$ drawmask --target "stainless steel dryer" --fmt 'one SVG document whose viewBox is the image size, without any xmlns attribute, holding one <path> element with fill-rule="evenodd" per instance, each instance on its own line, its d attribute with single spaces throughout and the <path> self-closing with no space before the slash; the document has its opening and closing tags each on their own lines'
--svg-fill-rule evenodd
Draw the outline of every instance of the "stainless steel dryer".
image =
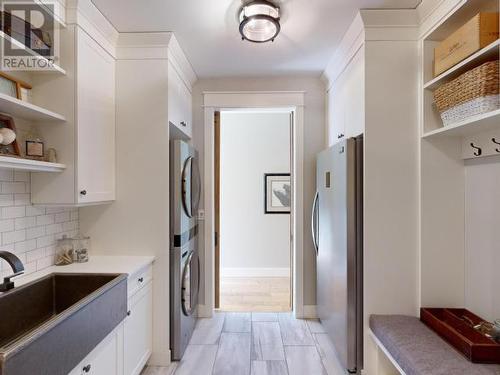
<svg viewBox="0 0 500 375">
<path fill-rule="evenodd" d="M 180 360 L 189 342 L 196 320 L 196 314 L 200 283 L 200 267 L 198 251 L 198 229 L 197 216 L 201 190 L 201 184 L 198 165 L 198 154 L 196 150 L 184 141 L 175 140 L 170 143 L 170 277 L 170 341 L 172 360 Z"/>
</svg>

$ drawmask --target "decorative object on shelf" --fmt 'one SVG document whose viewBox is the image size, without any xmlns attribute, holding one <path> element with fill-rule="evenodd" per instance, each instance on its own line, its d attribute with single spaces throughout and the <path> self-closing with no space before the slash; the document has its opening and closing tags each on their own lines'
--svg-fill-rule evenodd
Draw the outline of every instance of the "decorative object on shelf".
<svg viewBox="0 0 500 375">
<path fill-rule="evenodd" d="M 0 93 L 16 98 L 17 98 L 17 89 L 16 82 L 10 78 L 6 78 L 8 76 L 1 72 L 0 77 Z"/>
<path fill-rule="evenodd" d="M 492 329 L 491 334 L 493 338 L 494 339 L 498 342 L 500 342 L 500 319 L 496 319 L 498 320 L 495 320 Z"/>
<path fill-rule="evenodd" d="M 445 126 L 461 121 L 469 117 L 496 110 L 500 107 L 500 91 L 499 68 L 499 60 L 485 63 L 461 75 L 452 81 L 442 85 L 434 91 L 434 100 L 443 122 Z"/>
<path fill-rule="evenodd" d="M 69 238 L 64 234 L 63 237 L 57 241 L 57 245 L 55 265 L 60 266 L 71 264 L 74 262 L 74 244 L 73 240 Z"/>
<path fill-rule="evenodd" d="M 261 0 L 256 0 L 248 3 L 243 6 L 240 11 L 239 16 L 240 23 L 239 30 L 243 40 L 245 40 L 256 43 L 273 42 L 279 33 L 281 28 L 280 23 L 280 8 L 269 1 Z"/>
<path fill-rule="evenodd" d="M 80 263 L 89 262 L 90 237 L 84 236 L 79 235 L 74 238 L 73 237 L 74 247 L 74 260 L 76 263 Z"/>
<path fill-rule="evenodd" d="M 470 361 L 476 363 L 481 363 L 500 364 L 500 344 L 495 341 L 492 337 L 492 324 L 478 316 L 465 309 L 459 308 L 421 308 L 420 313 L 420 319 L 425 324 L 466 357 Z"/>
<path fill-rule="evenodd" d="M 499 13 L 479 13 L 471 19 L 438 45 L 434 51 L 434 75 L 437 76 L 486 46 L 493 42 L 499 38 Z"/>
<path fill-rule="evenodd" d="M 57 163 L 57 154 L 55 149 L 53 148 L 49 148 L 47 154 L 47 161 L 53 163 Z"/>
<path fill-rule="evenodd" d="M 36 131 L 32 128 L 26 135 L 25 144 L 25 154 L 27 158 L 33 159 L 40 160 L 44 159 L 44 143 L 43 141 Z"/>
<path fill-rule="evenodd" d="M 14 121 L 12 117 L 0 114 L 0 135 L 2 139 L 0 146 L 0 154 L 12 156 L 20 156 L 20 149 L 17 141 L 16 132 Z"/>
<path fill-rule="evenodd" d="M 289 173 L 268 173 L 264 175 L 264 194 L 265 214 L 289 214 L 291 206 L 291 181 Z"/>
<path fill-rule="evenodd" d="M 31 92 L 32 86 L 25 82 L 0 71 L 0 93 L 5 94 L 18 99 L 26 101 L 31 102 Z"/>
</svg>

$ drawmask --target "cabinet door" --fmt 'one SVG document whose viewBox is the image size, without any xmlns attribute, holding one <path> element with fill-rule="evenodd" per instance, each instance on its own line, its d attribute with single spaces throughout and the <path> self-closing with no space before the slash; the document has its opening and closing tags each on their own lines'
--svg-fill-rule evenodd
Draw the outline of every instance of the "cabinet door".
<svg viewBox="0 0 500 375">
<path fill-rule="evenodd" d="M 345 114 L 343 108 L 343 100 L 342 91 L 343 87 L 339 79 L 328 92 L 328 118 L 329 140 L 329 144 L 330 146 L 336 143 L 340 139 L 344 137 L 345 133 Z"/>
<path fill-rule="evenodd" d="M 77 27 L 77 159 L 77 203 L 93 203 L 114 200 L 115 196 L 115 60 L 84 31 Z"/>
<path fill-rule="evenodd" d="M 151 282 L 135 294 L 131 299 L 130 306 L 130 314 L 125 321 L 124 330 L 124 375 L 139 375 L 152 352 L 152 284 Z"/>
<path fill-rule="evenodd" d="M 90 366 L 88 374 L 91 375 L 118 375 L 118 369 L 117 338 L 115 334 L 111 340 L 98 350 L 90 360 Z"/>
<path fill-rule="evenodd" d="M 169 62 L 168 71 L 169 88 L 168 95 L 168 106 L 169 114 L 168 112 L 169 122 L 171 123 L 183 133 L 187 138 L 191 138 L 192 132 L 192 110 L 191 93 L 177 71 L 173 64 Z"/>
<path fill-rule="evenodd" d="M 119 375 L 118 354 L 118 340 L 116 332 L 109 336 L 94 349 L 69 375 Z"/>
</svg>

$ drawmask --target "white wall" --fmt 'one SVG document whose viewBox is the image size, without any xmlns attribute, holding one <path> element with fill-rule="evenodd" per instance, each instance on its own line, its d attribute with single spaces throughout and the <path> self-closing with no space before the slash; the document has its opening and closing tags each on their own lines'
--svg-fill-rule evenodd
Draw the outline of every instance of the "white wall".
<svg viewBox="0 0 500 375">
<path fill-rule="evenodd" d="M 304 208 L 303 212 L 304 218 L 304 237 L 303 241 L 304 257 L 303 271 L 304 277 L 304 305 L 315 305 L 316 297 L 316 276 L 315 263 L 316 259 L 310 232 L 310 211 L 315 192 L 315 155 L 326 146 L 325 129 L 325 86 L 319 77 L 308 77 L 290 76 L 288 77 L 246 78 L 209 79 L 198 80 L 193 88 L 193 116 L 194 132 L 193 141 L 201 156 L 200 165 L 204 165 L 204 139 L 205 133 L 204 129 L 203 92 L 208 91 L 305 91 L 304 140 Z M 201 257 L 204 260 L 204 246 L 203 241 L 200 245 Z M 201 301 L 203 305 L 205 292 L 202 284 Z M 202 225 L 200 239 L 204 239 L 204 229 Z M 204 173 L 203 169 L 201 173 L 203 179 Z M 201 201 L 201 208 L 205 204 Z"/>
<path fill-rule="evenodd" d="M 56 241 L 64 235 L 72 237 L 77 234 L 79 225 L 78 218 L 78 212 L 77 208 L 31 206 L 30 183 L 30 173 L 21 171 L 15 171 L 8 169 L 0 169 L 0 213 L 1 217 L 0 224 L 1 244 L 0 251 L 6 251 L 14 253 L 23 262 L 26 274 L 41 270 L 54 264 L 55 258 Z M 13 273 L 9 265 L 4 261 L 0 259 L 0 277 L 2 278 Z"/>
<path fill-rule="evenodd" d="M 290 113 L 252 112 L 221 112 L 221 212 L 220 232 L 221 268 L 221 276 L 288 276 L 290 265 L 290 214 L 264 214 L 264 173 L 290 173 Z"/>
<path fill-rule="evenodd" d="M 491 321 L 500 318 L 500 278 L 498 277 L 500 269 L 500 235 L 498 230 L 500 226 L 500 156 L 467 161 L 465 165 L 465 272 L 466 307 L 483 318 Z"/>
</svg>

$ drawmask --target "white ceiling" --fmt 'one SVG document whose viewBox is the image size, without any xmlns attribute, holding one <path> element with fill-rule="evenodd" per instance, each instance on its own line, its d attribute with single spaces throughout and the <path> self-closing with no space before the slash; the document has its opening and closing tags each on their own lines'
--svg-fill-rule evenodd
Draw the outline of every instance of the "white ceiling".
<svg viewBox="0 0 500 375">
<path fill-rule="evenodd" d="M 326 66 L 343 35 L 359 9 L 364 8 L 414 8 L 421 0 L 282 0 L 278 2 L 282 10 L 282 31 L 274 43 L 256 44 L 241 41 L 238 29 L 237 13 L 242 4 L 242 0 L 92 0 L 119 32 L 173 31 L 197 74 L 200 78 L 234 76 L 263 76 L 289 74 L 320 74 Z"/>
</svg>

